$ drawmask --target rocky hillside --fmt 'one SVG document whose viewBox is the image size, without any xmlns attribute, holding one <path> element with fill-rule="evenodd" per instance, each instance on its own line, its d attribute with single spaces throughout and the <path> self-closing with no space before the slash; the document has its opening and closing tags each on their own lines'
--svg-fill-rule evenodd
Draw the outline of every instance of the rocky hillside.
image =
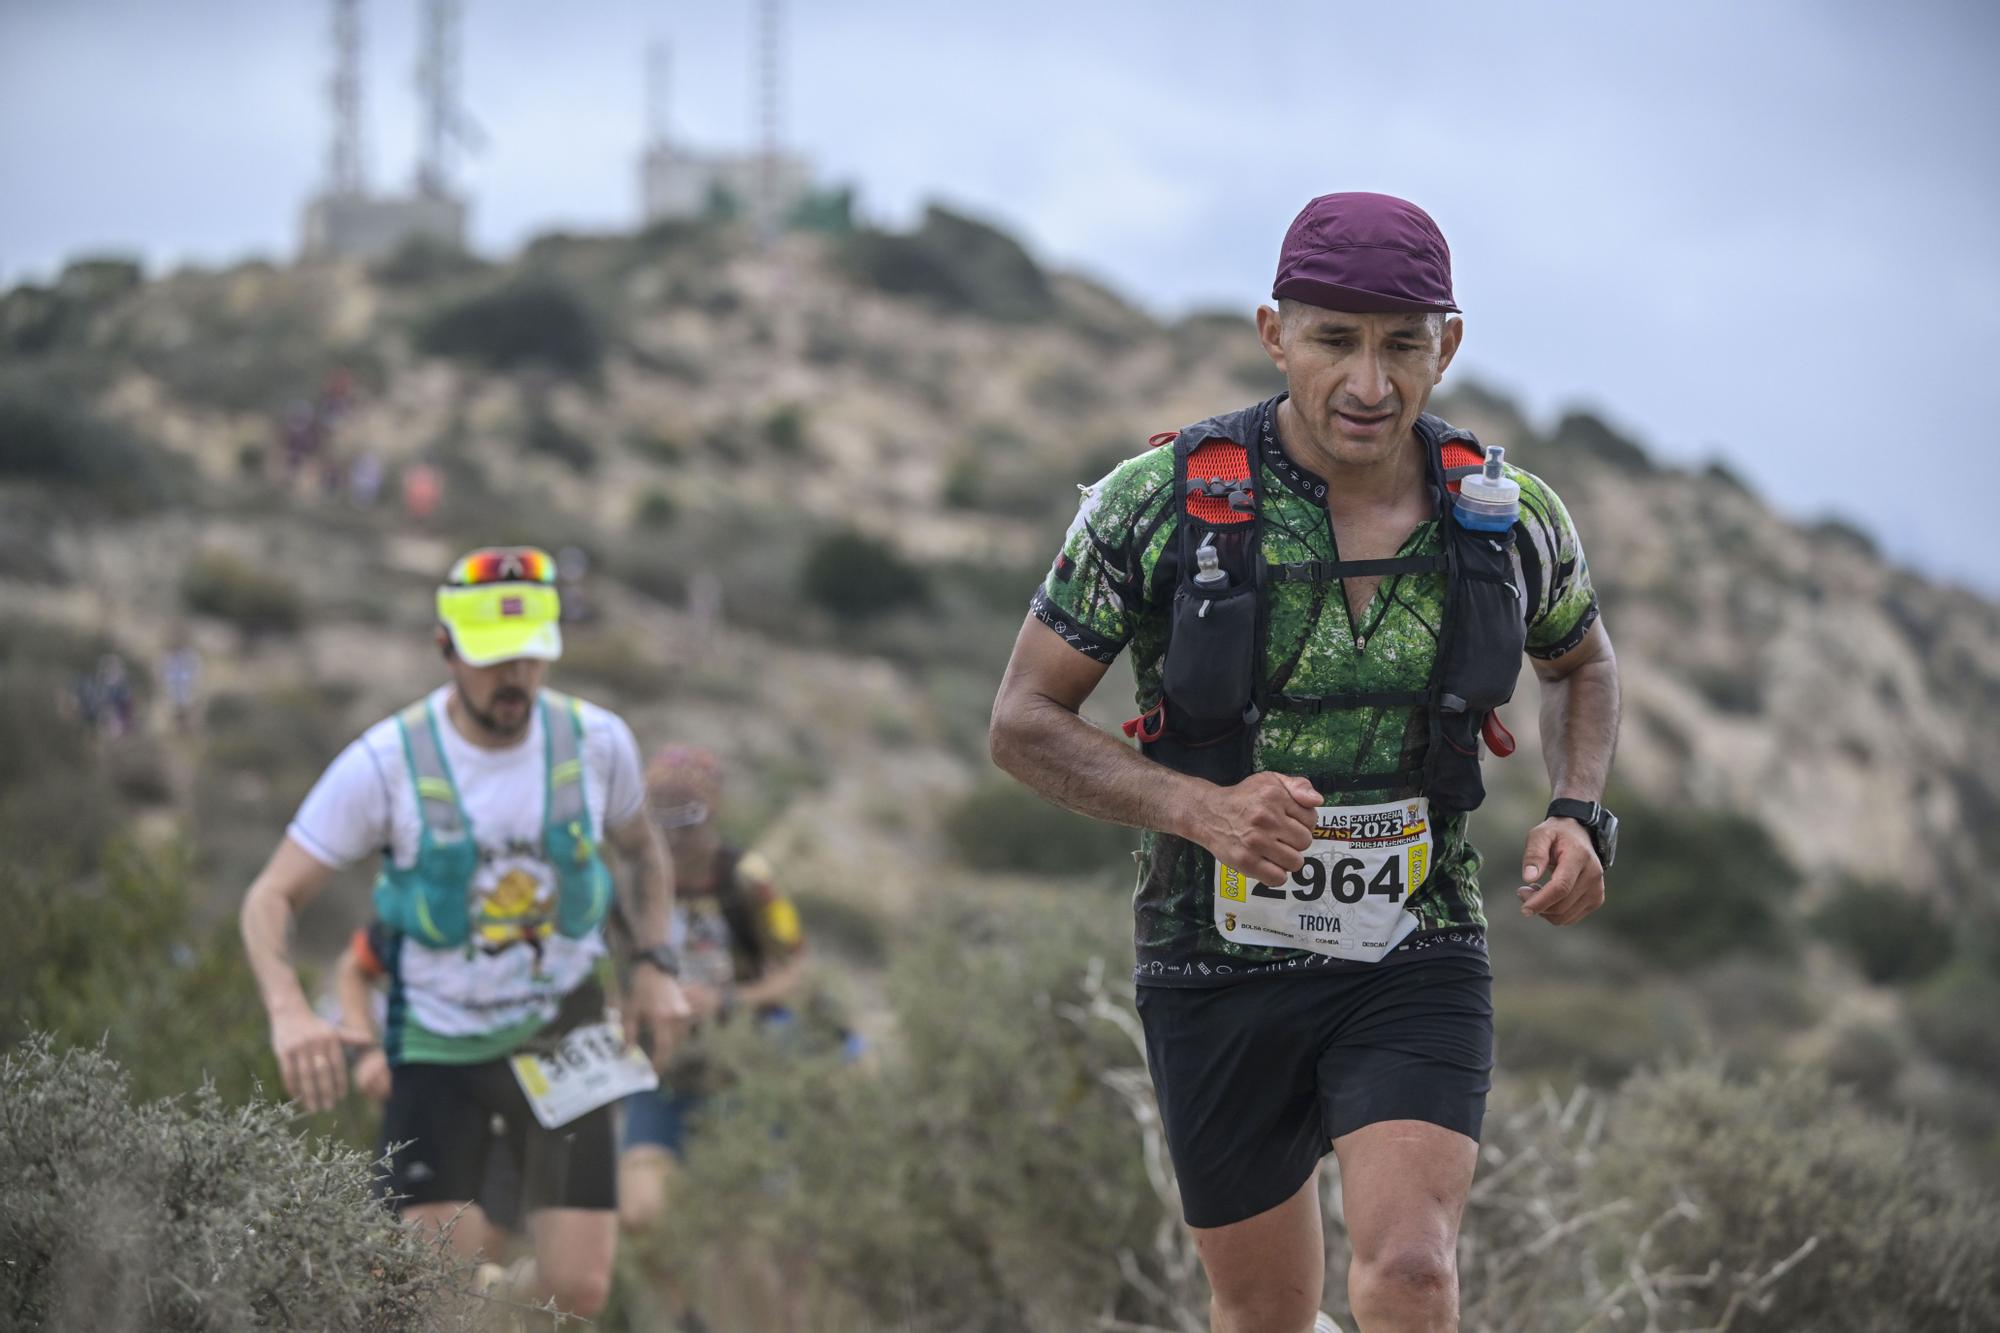
<svg viewBox="0 0 2000 1333">
<path fill-rule="evenodd" d="M 548 237 L 502 268 L 415 251 L 377 269 L 254 266 L 144 280 L 115 262 L 75 265 L 53 290 L 17 289 L 0 302 L 1 389 L 11 404 L 100 422 L 156 476 L 74 474 L 72 492 L 143 491 L 111 520 L 76 494 L 52 506 L 34 466 L 9 454 L 0 609 L 101 628 L 148 654 L 188 623 L 210 643 L 213 686 L 248 684 L 278 667 L 347 691 L 346 722 L 361 723 L 430 679 L 422 590 L 457 543 L 506 537 L 581 545 L 597 558 L 603 666 L 661 702 L 661 722 L 796 755 L 892 805 L 972 780 L 973 749 L 887 748 L 880 737 L 972 728 L 1018 607 L 1084 481 L 1161 429 L 1265 393 L 1273 382 L 1245 319 L 1213 315 L 1160 324 L 1087 281 L 1043 271 L 1007 237 L 938 211 L 914 235 L 795 235 L 767 253 L 718 228 L 669 228 L 634 237 Z M 1624 669 L 1629 704 L 1619 779 L 1653 801 L 1739 809 L 1762 821 L 1790 859 L 1818 880 L 1845 873 L 1949 900 L 1971 893 L 2000 841 L 2000 607 L 1891 567 L 1851 528 L 1788 523 L 1725 472 L 1668 469 L 1588 416 L 1540 432 L 1499 397 L 1462 386 L 1443 408 L 1561 488 L 1582 527 Z M 336 370 L 352 379 L 323 448 L 342 464 L 370 454 L 396 472 L 423 459 L 442 469 L 445 505 L 428 526 L 307 497 L 311 482 L 274 483 L 286 413 L 302 411 Z M 836 531 L 878 538 L 929 581 L 927 613 L 834 618 L 798 601 L 796 569 L 816 537 Z M 302 600 L 299 632 L 247 641 L 181 606 L 184 571 L 199 558 L 280 576 Z M 685 612 L 688 584 L 704 568 L 720 581 L 721 626 L 696 646 Z M 721 713 L 672 707 L 692 679 L 723 683 L 743 705 Z"/>
</svg>

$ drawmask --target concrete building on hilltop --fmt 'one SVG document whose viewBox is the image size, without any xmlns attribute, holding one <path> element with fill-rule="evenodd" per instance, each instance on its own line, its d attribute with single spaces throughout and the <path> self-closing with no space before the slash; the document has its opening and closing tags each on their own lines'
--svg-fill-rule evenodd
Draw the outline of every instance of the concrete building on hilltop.
<svg viewBox="0 0 2000 1333">
<path fill-rule="evenodd" d="M 413 191 L 408 196 L 373 195 L 366 187 L 361 144 L 361 47 L 360 0 L 332 0 L 335 67 L 329 90 L 334 122 L 327 187 L 308 202 L 304 215 L 301 250 L 306 257 L 381 260 L 416 242 L 453 250 L 465 249 L 469 204 L 449 187 L 449 158 L 453 147 L 476 147 L 481 137 L 460 105 L 458 96 L 460 0 L 424 0 L 423 47 L 416 78 L 423 105 L 423 148 Z"/>
<path fill-rule="evenodd" d="M 425 242 L 453 250 L 465 249 L 467 208 L 463 200 L 447 195 L 400 198 L 325 194 L 310 201 L 305 216 L 301 250 L 309 258 L 344 258 L 372 261 L 388 258 L 414 242 Z"/>
<path fill-rule="evenodd" d="M 813 183 L 811 167 L 805 160 L 788 154 L 769 158 L 759 155 L 704 154 L 677 143 L 656 139 L 644 153 L 641 165 L 642 212 L 645 223 L 719 216 L 754 216 L 767 203 L 777 221 L 789 217 L 810 194 Z"/>
</svg>

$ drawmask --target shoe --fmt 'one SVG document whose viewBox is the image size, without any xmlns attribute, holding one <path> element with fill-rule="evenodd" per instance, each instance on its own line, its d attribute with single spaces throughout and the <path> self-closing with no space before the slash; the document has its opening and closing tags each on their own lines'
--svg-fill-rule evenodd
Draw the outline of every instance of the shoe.
<svg viewBox="0 0 2000 1333">
<path fill-rule="evenodd" d="M 1312 1333 L 1342 1333 L 1341 1329 L 1331 1316 L 1322 1312 L 1316 1314 Z"/>
</svg>

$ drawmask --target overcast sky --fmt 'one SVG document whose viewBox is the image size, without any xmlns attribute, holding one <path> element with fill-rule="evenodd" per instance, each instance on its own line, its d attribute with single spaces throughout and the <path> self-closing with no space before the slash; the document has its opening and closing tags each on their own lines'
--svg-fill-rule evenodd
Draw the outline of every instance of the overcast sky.
<svg viewBox="0 0 2000 1333">
<path fill-rule="evenodd" d="M 1981 0 L 1890 5 L 1839 0 L 1678 0 L 1658 5 L 1560 4 L 1020 0 L 984 7 L 897 0 L 789 0 L 785 42 L 787 135 L 828 177 L 855 181 L 871 216 L 904 222 L 931 196 L 1008 224 L 1045 260 L 1086 270 L 1162 314 L 1265 299 L 1279 237 L 1305 198 L 1339 188 L 1401 193 L 1430 209 L 1451 241 L 1469 335 L 1461 364 L 1544 415 L 1585 403 L 1674 459 L 1721 457 L 1789 512 L 1848 516 L 1901 559 L 2000 594 L 1991 541 L 2000 420 L 2000 6 Z M 67 254 L 106 249 L 142 252 L 154 264 L 292 254 L 300 203 L 325 175 L 329 7 L 313 0 L 0 0 L 0 282 L 47 277 Z M 698 145 L 740 148 L 752 139 L 753 0 L 666 3 L 466 0 L 464 100 L 490 142 L 463 167 L 479 246 L 502 253 L 543 229 L 627 227 L 634 221 L 646 43 L 673 41 L 672 126 Z M 364 0 L 367 163 L 374 186 L 405 186 L 415 148 L 415 0 Z"/>
</svg>

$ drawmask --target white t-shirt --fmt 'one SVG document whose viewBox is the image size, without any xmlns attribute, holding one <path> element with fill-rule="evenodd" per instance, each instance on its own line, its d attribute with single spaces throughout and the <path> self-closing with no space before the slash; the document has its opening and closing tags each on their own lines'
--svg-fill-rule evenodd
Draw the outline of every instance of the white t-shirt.
<svg viewBox="0 0 2000 1333">
<path fill-rule="evenodd" d="M 474 948 L 431 949 L 405 937 L 396 967 L 413 1022 L 430 1033 L 445 1037 L 472 1036 L 553 1017 L 560 998 L 583 981 L 605 949 L 599 929 L 575 940 L 537 926 L 553 912 L 557 877 L 542 853 L 546 796 L 546 751 L 540 706 L 523 741 L 503 749 L 477 748 L 457 733 L 446 712 L 449 685 L 429 695 L 445 757 L 481 856 L 473 885 Z M 287 834 L 317 860 L 334 869 L 388 850 L 399 868 L 415 864 L 423 827 L 400 730 L 393 716 L 373 726 L 339 755 L 306 797 Z M 582 702 L 582 763 L 592 838 L 601 842 L 605 826 L 619 827 L 643 810 L 645 793 L 639 749 L 628 724 L 606 709 Z"/>
</svg>

